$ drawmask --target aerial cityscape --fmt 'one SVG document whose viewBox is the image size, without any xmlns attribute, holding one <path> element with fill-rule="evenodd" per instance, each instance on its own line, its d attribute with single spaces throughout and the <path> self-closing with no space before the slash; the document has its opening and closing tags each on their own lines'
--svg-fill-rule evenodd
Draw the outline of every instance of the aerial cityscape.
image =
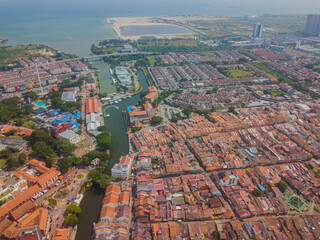
<svg viewBox="0 0 320 240">
<path fill-rule="evenodd" d="M 92 17 L 79 14 L 76 6 L 69 18 L 57 16 L 37 19 L 27 20 L 33 13 L 28 6 L 19 17 L 22 2 L 16 10 L 5 0 L 3 4 L 11 14 L 6 25 L 0 21 L 0 240 L 166 240 L 211 240 L 280 239 L 299 240 L 320 239 L 320 13 L 320 3 L 307 2 L 304 10 L 295 3 L 286 10 L 272 13 L 268 6 L 264 11 L 251 2 L 246 11 L 237 4 L 219 5 L 215 11 L 211 3 L 203 5 L 187 0 L 183 9 L 196 8 L 189 12 L 173 14 L 168 7 L 149 14 L 140 12 L 128 3 L 123 12 Z"/>
</svg>

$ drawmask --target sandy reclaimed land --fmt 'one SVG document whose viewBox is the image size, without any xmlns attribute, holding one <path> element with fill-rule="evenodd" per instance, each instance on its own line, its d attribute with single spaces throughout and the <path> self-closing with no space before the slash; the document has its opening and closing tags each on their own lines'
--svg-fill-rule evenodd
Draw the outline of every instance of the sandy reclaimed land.
<svg viewBox="0 0 320 240">
<path fill-rule="evenodd" d="M 126 36 L 122 35 L 121 30 L 122 27 L 137 26 L 153 26 L 166 25 L 171 26 L 175 24 L 170 24 L 166 23 L 164 18 L 143 17 L 127 18 L 123 17 L 125 18 L 111 18 L 107 19 L 108 23 L 112 24 L 114 30 L 118 36 L 120 38 L 124 40 L 137 40 L 141 38 L 143 36 L 153 36 L 159 38 L 173 38 L 182 37 L 184 36 L 189 37 L 193 35 L 191 34 L 182 33 L 178 34 L 156 34 L 134 35 L 130 35 Z"/>
</svg>

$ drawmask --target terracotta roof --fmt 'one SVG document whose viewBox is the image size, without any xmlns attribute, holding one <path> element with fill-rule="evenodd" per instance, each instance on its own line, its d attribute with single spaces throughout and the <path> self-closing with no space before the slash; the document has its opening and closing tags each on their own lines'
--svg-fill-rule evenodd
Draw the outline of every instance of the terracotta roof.
<svg viewBox="0 0 320 240">
<path fill-rule="evenodd" d="M 91 113 L 99 113 L 98 101 L 97 98 L 89 98 L 87 99 L 86 100 L 86 114 Z"/>
<path fill-rule="evenodd" d="M 19 134 L 19 136 L 30 136 L 34 130 L 32 129 L 24 129 L 26 130 L 22 130 Z"/>
<path fill-rule="evenodd" d="M 28 201 L 24 203 L 17 208 L 13 211 L 11 213 L 14 218 L 14 219 L 18 220 L 19 219 L 27 213 L 32 209 L 36 207 L 36 205 L 33 201 L 29 200 Z"/>
<path fill-rule="evenodd" d="M 126 192 L 122 192 L 119 197 L 119 203 L 122 202 L 124 202 L 129 203 L 130 197 L 130 195 Z"/>
<path fill-rule="evenodd" d="M 21 221 L 19 222 L 17 226 L 21 228 L 25 227 L 26 226 L 35 225 L 39 227 L 41 231 L 46 231 L 46 227 L 47 223 L 48 213 L 49 213 L 47 209 L 40 207 L 42 208 L 39 208 L 34 211 L 29 215 Z"/>
<path fill-rule="evenodd" d="M 23 193 L 19 195 L 11 201 L 6 204 L 0 208 L 0 217 L 4 216 L 6 214 L 11 211 L 19 205 L 25 201 L 29 199 L 36 193 L 39 191 L 40 191 L 40 187 L 36 185 L 30 187 L 23 192 Z"/>
<path fill-rule="evenodd" d="M 72 229 L 73 228 L 67 228 L 65 229 L 56 229 L 53 235 L 52 240 L 68 240 L 69 238 L 70 233 Z"/>
<path fill-rule="evenodd" d="M 50 170 L 39 177 L 37 181 L 40 186 L 41 186 L 52 179 L 56 176 L 58 176 L 59 172 L 60 171 L 55 170 L 57 169 L 51 168 Z"/>
<path fill-rule="evenodd" d="M 154 86 L 149 86 L 148 88 L 149 92 L 158 92 L 158 89 Z"/>
<path fill-rule="evenodd" d="M 0 222 L 0 233 L 1 233 L 6 229 L 12 224 L 12 220 L 11 222 L 10 220 L 6 218 L 4 219 Z"/>
<path fill-rule="evenodd" d="M 128 165 L 130 163 L 131 159 L 130 157 L 125 157 L 127 156 L 123 157 L 120 159 L 120 164 L 124 164 Z"/>
<path fill-rule="evenodd" d="M 154 98 L 157 94 L 157 92 L 152 92 L 148 93 L 145 97 L 146 99 L 150 99 Z"/>
<path fill-rule="evenodd" d="M 18 178 L 19 180 L 21 177 L 25 179 L 29 182 L 34 183 L 36 182 L 37 178 L 21 170 L 14 172 L 14 176 Z"/>
<path fill-rule="evenodd" d="M 108 217 L 109 218 L 113 219 L 117 218 L 115 216 L 115 207 L 110 206 L 106 206 L 101 209 L 100 218 Z"/>
<path fill-rule="evenodd" d="M 145 110 L 152 109 L 153 109 L 152 105 L 148 102 L 144 104 L 143 105 L 143 106 Z"/>
<path fill-rule="evenodd" d="M 112 184 L 108 186 L 106 190 L 106 196 L 112 192 L 113 192 L 119 195 L 120 193 L 120 186 L 119 186 L 116 184 Z"/>
<path fill-rule="evenodd" d="M 118 204 L 118 195 L 109 194 L 104 200 L 103 202 L 103 206 L 110 204 L 114 204 L 116 207 Z"/>
<path fill-rule="evenodd" d="M 41 161 L 35 160 L 37 159 L 33 159 L 29 161 L 28 164 L 29 164 L 33 167 L 37 169 L 39 171 L 43 173 L 49 171 L 49 168 L 45 167 L 45 163 Z"/>
<path fill-rule="evenodd" d="M 145 116 L 143 115 L 147 116 L 147 111 L 143 110 L 141 111 L 135 111 L 129 112 L 129 116 L 133 116 L 131 117 L 136 116 Z"/>
</svg>

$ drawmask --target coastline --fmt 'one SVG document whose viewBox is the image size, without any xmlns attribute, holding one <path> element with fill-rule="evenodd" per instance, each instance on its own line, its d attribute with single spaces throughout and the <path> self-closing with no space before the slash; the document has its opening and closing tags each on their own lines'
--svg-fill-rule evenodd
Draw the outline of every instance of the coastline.
<svg viewBox="0 0 320 240">
<path fill-rule="evenodd" d="M 192 36 L 193 32 L 192 32 L 188 29 L 173 23 L 168 23 L 166 18 L 144 17 L 137 17 L 131 18 L 127 17 L 123 17 L 121 18 L 110 18 L 106 19 L 107 23 L 112 25 L 113 29 L 119 38 L 123 40 L 137 40 L 144 36 L 153 36 L 157 38 L 165 38 L 170 39 L 180 37 L 188 37 Z M 174 26 L 182 28 L 190 31 L 190 33 L 178 33 L 158 34 L 145 34 L 127 35 L 123 35 L 121 29 L 124 27 L 145 27 L 148 26 Z"/>
</svg>

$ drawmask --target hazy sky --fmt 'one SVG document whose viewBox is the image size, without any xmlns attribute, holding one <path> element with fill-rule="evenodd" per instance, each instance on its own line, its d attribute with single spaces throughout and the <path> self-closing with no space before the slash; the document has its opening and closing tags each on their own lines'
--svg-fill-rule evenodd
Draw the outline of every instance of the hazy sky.
<svg viewBox="0 0 320 240">
<path fill-rule="evenodd" d="M 274 13 L 274 14 L 289 13 L 320 13 L 320 0 L 0 0 L 0 19 L 7 16 L 11 18 L 15 16 L 21 19 L 26 18 L 42 17 L 61 17 L 81 15 L 82 16 L 104 16 L 108 17 L 123 16 L 144 16 L 167 15 L 192 14 L 236 15 Z"/>
</svg>

